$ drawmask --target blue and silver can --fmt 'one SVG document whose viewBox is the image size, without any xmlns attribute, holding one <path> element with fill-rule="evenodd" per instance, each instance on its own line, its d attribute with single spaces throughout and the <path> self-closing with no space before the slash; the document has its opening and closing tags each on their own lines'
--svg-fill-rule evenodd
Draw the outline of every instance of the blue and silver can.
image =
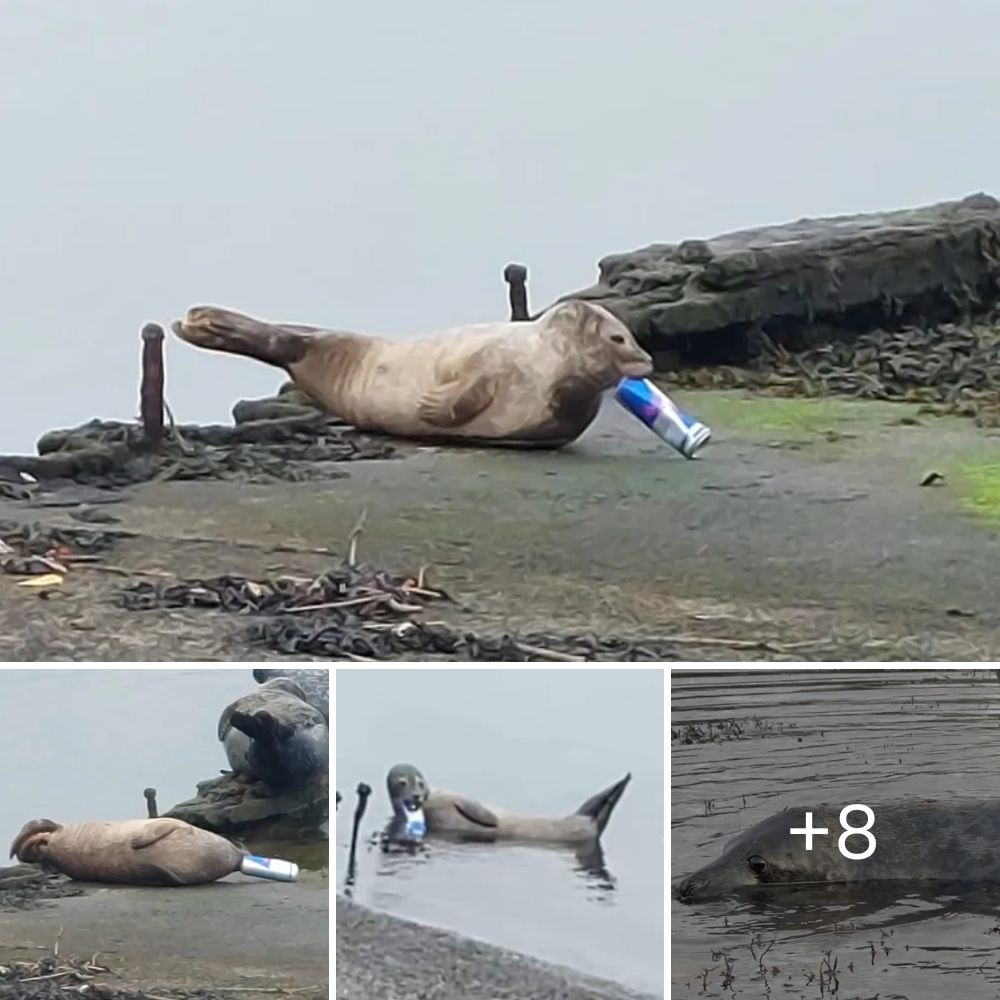
<svg viewBox="0 0 1000 1000">
<path fill-rule="evenodd" d="M 423 809 L 408 800 L 403 803 L 403 811 L 405 819 L 405 825 L 403 833 L 403 839 L 413 842 L 417 842 L 423 839 L 426 833 L 426 823 Z"/>
<path fill-rule="evenodd" d="M 669 397 L 647 379 L 624 378 L 615 390 L 615 398 L 624 407 L 686 458 L 693 459 L 696 453 L 711 437 L 710 429 L 677 407 Z"/>
<path fill-rule="evenodd" d="M 240 870 L 244 874 L 256 877 L 279 881 L 292 882 L 297 881 L 299 869 L 295 863 L 279 859 L 274 859 L 248 854 L 243 857 Z"/>
</svg>

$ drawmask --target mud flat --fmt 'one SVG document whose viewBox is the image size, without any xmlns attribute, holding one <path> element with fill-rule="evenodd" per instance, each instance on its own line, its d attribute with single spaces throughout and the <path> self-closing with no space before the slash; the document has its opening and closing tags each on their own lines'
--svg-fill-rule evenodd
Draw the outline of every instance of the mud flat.
<svg viewBox="0 0 1000 1000">
<path fill-rule="evenodd" d="M 360 555 L 371 564 L 415 575 L 427 565 L 427 584 L 448 590 L 457 603 L 432 602 L 420 617 L 490 634 L 543 632 L 552 636 L 621 636 L 654 646 L 664 658 L 830 659 L 979 658 L 1000 656 L 1000 615 L 994 599 L 1000 562 L 1000 436 L 967 420 L 920 415 L 916 406 L 888 402 L 762 398 L 745 392 L 676 392 L 677 399 L 712 427 L 715 436 L 701 459 L 687 463 L 613 403 L 575 446 L 553 454 L 410 447 L 403 459 L 352 463 L 349 478 L 323 483 L 154 482 L 135 487 L 133 500 L 115 505 L 122 529 L 136 533 L 102 555 L 105 569 L 75 567 L 47 600 L 0 573 L 0 651 L 8 658 L 204 659 L 290 659 L 272 646 L 247 643 L 248 615 L 198 608 L 129 611 L 115 604 L 115 594 L 140 572 L 171 579 L 230 573 L 316 575 L 341 557 L 361 511 L 368 510 Z M 0 500 L 0 519 L 75 524 L 63 513 Z M 940 473 L 928 487 L 918 485 L 931 472 Z"/>
<path fill-rule="evenodd" d="M 208 886 L 181 888 L 86 887 L 85 894 L 72 898 L 46 900 L 33 909 L 0 913 L 0 965 L 36 961 L 58 941 L 59 955 L 96 958 L 112 972 L 94 980 L 122 991 L 142 991 L 154 995 L 203 989 L 208 995 L 238 996 L 247 1000 L 271 1000 L 283 990 L 295 990 L 294 996 L 314 1000 L 329 998 L 328 971 L 329 894 L 326 878 L 305 871 L 297 884 L 253 882 L 233 876 Z"/>
<path fill-rule="evenodd" d="M 649 995 L 636 993 L 618 985 L 443 931 L 373 911 L 338 897 L 336 921 L 337 954 L 336 993 L 338 1000 L 400 1000 L 404 998 L 430 996 L 444 1000 L 494 1000 L 498 997 L 517 997 L 524 1000 L 653 1000 Z"/>
</svg>

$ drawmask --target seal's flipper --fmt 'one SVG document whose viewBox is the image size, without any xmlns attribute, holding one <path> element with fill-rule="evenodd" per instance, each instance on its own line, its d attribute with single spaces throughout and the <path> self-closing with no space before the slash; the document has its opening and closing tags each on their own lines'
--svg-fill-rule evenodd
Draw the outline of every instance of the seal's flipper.
<svg viewBox="0 0 1000 1000">
<path fill-rule="evenodd" d="M 133 873 L 136 880 L 135 884 L 159 886 L 181 886 L 187 884 L 178 875 L 169 869 L 153 863 L 144 862 L 134 866 Z"/>
<path fill-rule="evenodd" d="M 178 829 L 178 821 L 167 818 L 163 818 L 156 820 L 152 820 L 145 825 L 141 833 L 135 834 L 129 842 L 133 850 L 140 850 L 148 847 L 160 841 Z"/>
<path fill-rule="evenodd" d="M 21 862 L 31 863 L 35 861 L 40 840 L 31 845 L 32 840 L 41 834 L 51 833 L 60 829 L 61 825 L 49 819 L 35 819 L 25 824 L 12 843 L 10 849 L 9 858 L 13 859 L 16 855 Z"/>
<path fill-rule="evenodd" d="M 493 829 L 497 828 L 499 824 L 498 817 L 489 809 L 480 803 L 462 798 L 454 800 L 454 806 L 457 812 L 470 822 L 478 826 Z"/>
<path fill-rule="evenodd" d="M 492 380 L 486 376 L 479 375 L 471 377 L 456 378 L 441 383 L 423 394 L 417 406 L 418 416 L 424 421 L 437 427 L 448 428 L 461 426 L 469 422 L 486 408 L 493 401 L 494 389 Z"/>
<path fill-rule="evenodd" d="M 223 741 L 227 733 L 231 727 L 231 718 L 237 702 L 233 702 L 224 709 L 220 717 L 218 728 L 218 737 L 219 741 Z"/>
<path fill-rule="evenodd" d="M 206 306 L 192 307 L 184 319 L 171 324 L 172 330 L 180 339 L 199 347 L 246 356 L 286 369 L 306 355 L 313 333 L 318 329 L 294 324 L 274 324 L 265 322 L 228 309 Z"/>
<path fill-rule="evenodd" d="M 595 821 L 598 837 L 602 834 L 610 818 L 611 814 L 624 792 L 631 779 L 630 771 L 622 779 L 585 801 L 576 811 L 576 815 L 581 815 L 589 817 Z"/>
<path fill-rule="evenodd" d="M 230 716 L 230 722 L 233 727 L 243 733 L 251 739 L 273 742 L 286 741 L 291 738 L 294 733 L 294 729 L 265 710 L 260 710 L 252 714 L 239 711 L 233 711 Z"/>
</svg>

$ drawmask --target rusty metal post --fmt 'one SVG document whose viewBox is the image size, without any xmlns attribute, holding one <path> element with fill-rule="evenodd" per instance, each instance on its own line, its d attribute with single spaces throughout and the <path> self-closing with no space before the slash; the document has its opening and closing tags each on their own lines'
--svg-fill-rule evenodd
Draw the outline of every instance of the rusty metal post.
<svg viewBox="0 0 1000 1000">
<path fill-rule="evenodd" d="M 142 329 L 142 355 L 141 364 L 142 370 L 140 390 L 140 413 L 145 442 L 154 449 L 158 449 L 162 443 L 164 427 L 164 374 L 163 351 L 164 331 L 158 324 L 148 323 Z"/>
<path fill-rule="evenodd" d="M 504 280 L 509 284 L 510 320 L 515 321 L 526 321 L 530 319 L 527 295 L 526 283 L 528 271 L 526 267 L 519 264 L 511 263 L 504 268 Z"/>
</svg>

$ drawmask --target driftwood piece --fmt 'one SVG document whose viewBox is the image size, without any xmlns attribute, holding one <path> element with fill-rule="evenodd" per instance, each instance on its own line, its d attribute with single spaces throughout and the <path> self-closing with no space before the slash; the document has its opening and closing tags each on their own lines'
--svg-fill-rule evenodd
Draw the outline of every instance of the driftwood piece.
<svg viewBox="0 0 1000 1000">
<path fill-rule="evenodd" d="M 981 193 L 956 201 L 892 212 L 814 219 L 729 233 L 709 239 L 657 245 L 601 259 L 597 285 L 561 297 L 599 302 L 620 317 L 653 354 L 675 353 L 679 361 L 741 363 L 758 354 L 764 332 L 773 341 L 796 349 L 829 338 L 830 328 L 856 334 L 887 325 L 946 319 L 994 306 L 1000 299 L 1000 201 Z"/>
</svg>

